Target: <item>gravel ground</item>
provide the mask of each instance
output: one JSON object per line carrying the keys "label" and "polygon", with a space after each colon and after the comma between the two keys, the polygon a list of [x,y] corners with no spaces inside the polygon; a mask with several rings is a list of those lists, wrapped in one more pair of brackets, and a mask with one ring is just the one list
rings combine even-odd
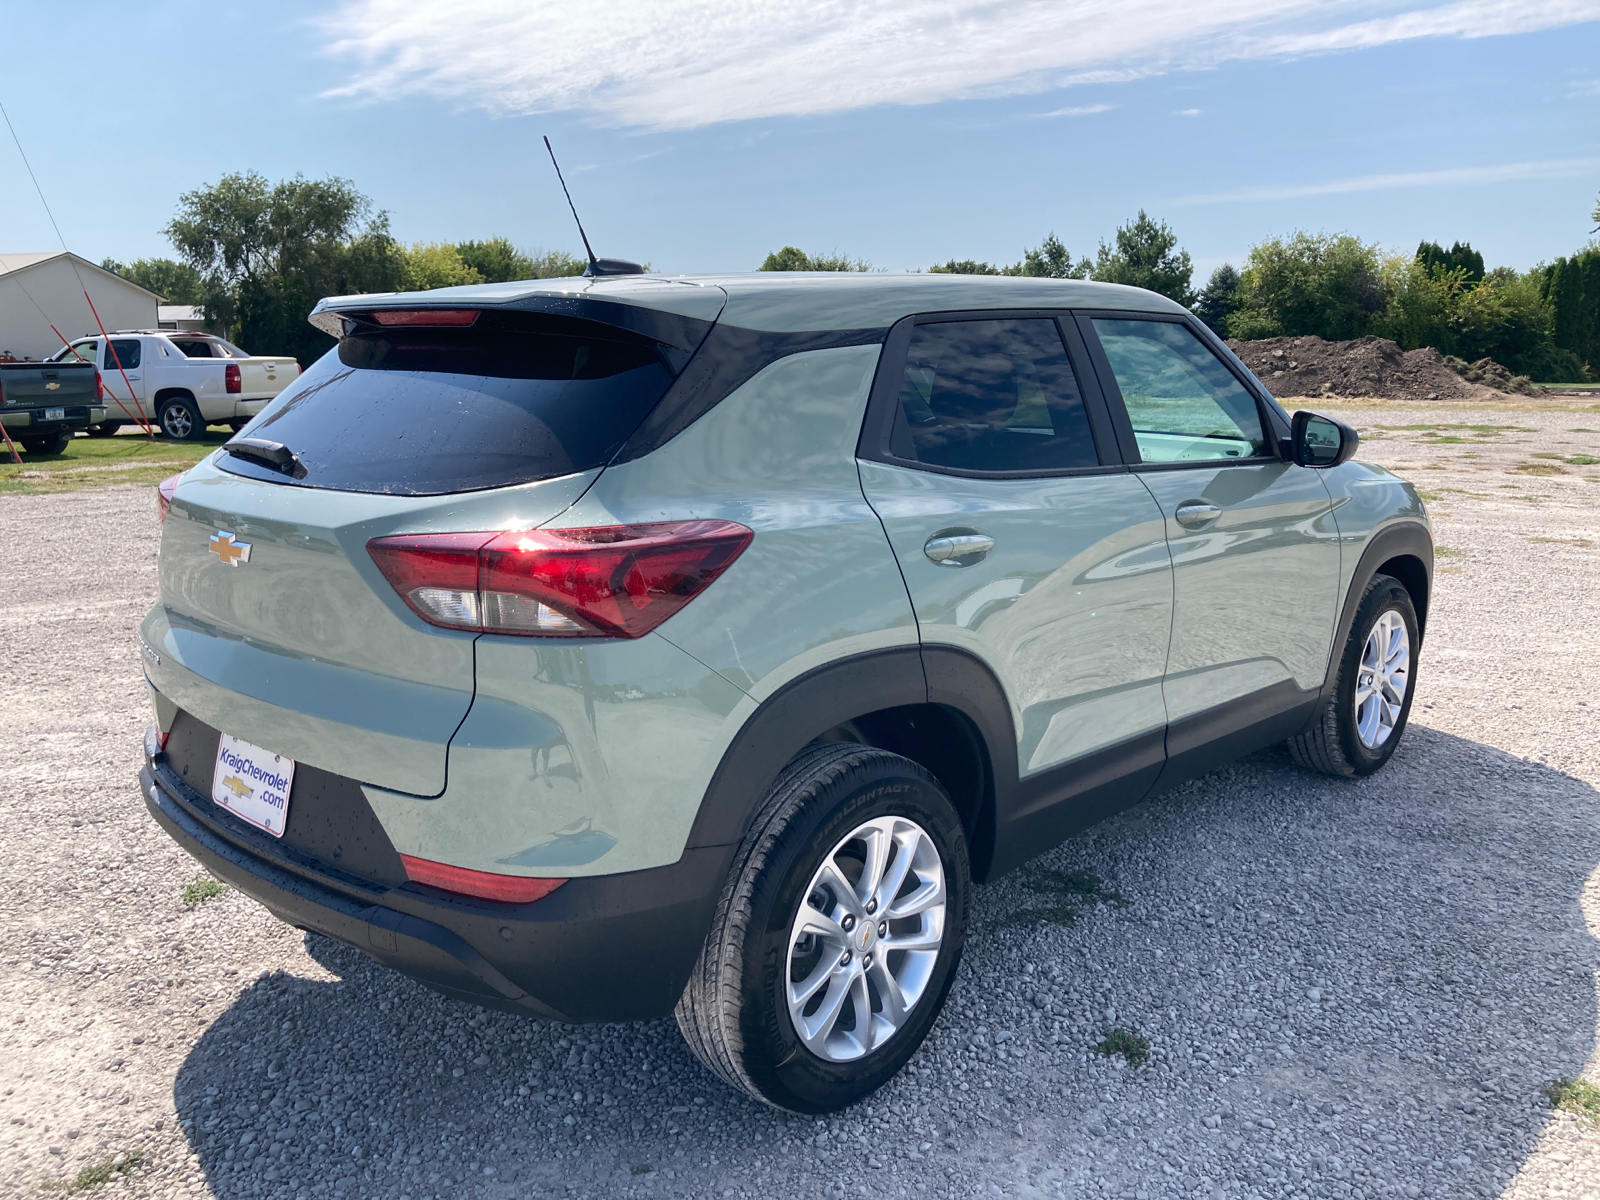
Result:
{"label": "gravel ground", "polygon": [[[179,897],[197,869],[146,817],[133,780],[148,709],[131,634],[152,596],[157,524],[150,489],[0,499],[0,573],[12,597],[0,614],[8,656],[0,684],[0,813],[0,1192],[28,1196],[101,1166],[113,1179],[102,1194],[150,1196],[621,1196],[1600,1197],[1600,1131],[1547,1107],[1541,1084],[1599,1069],[1596,1040],[1600,915],[1600,657],[1600,468],[1568,460],[1600,454],[1600,413],[1544,407],[1343,407],[1369,437],[1364,456],[1401,467],[1429,489],[1443,555],[1411,732],[1388,770],[1359,784],[1305,774],[1276,751],[1256,756],[1122,814],[979,894],[968,953],[948,1010],[911,1068],[866,1105],[824,1122],[761,1110],[717,1086],[686,1053],[672,1024],[562,1028],[485,1012],[439,997],[338,945],[285,928],[233,891],[189,909]],[[1092,1050],[1115,1027],[1139,1032],[1151,1045],[1142,1067]],[[1422,423],[1517,428],[1409,430]]]}

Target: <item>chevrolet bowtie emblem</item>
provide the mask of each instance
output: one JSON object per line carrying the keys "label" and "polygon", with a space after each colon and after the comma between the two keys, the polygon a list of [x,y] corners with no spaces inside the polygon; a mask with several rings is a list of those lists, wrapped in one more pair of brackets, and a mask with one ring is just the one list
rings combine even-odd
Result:
{"label": "chevrolet bowtie emblem", "polygon": [[209,549],[216,554],[223,563],[235,567],[242,562],[249,562],[252,544],[235,541],[233,533],[225,531],[218,531],[209,538]]}
{"label": "chevrolet bowtie emblem", "polygon": [[45,390],[50,391],[58,390],[60,386],[58,382],[52,382],[54,381],[45,383]]}

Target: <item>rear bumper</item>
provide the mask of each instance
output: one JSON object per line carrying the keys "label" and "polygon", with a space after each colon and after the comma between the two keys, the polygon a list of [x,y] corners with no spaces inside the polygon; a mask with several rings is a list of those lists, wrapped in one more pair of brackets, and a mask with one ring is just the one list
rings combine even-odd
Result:
{"label": "rear bumper", "polygon": [[[45,436],[66,430],[80,430],[104,417],[104,409],[67,406],[62,419],[45,420],[44,415],[47,410],[42,408],[0,411],[0,422],[10,433],[24,432],[29,436]],[[97,419],[94,415],[97,411],[101,414]]]}
{"label": "rear bumper", "polygon": [[618,875],[574,879],[538,903],[522,905],[475,901],[411,883],[396,887],[360,879],[276,847],[270,837],[235,821],[190,787],[168,767],[151,733],[139,782],[146,806],[159,825],[212,875],[253,898],[289,924],[329,936],[447,995],[488,1007],[567,1022],[653,1019],[671,1013],[703,944],[732,847],[691,850],[671,866]]}

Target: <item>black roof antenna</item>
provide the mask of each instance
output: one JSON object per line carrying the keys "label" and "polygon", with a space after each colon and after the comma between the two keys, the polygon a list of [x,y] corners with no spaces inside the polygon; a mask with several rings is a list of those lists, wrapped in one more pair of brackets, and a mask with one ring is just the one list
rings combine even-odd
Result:
{"label": "black roof antenna", "polygon": [[584,231],[547,135],[543,139],[579,230],[588,258],[588,265],[584,273],[586,277],[614,275],[644,274],[644,267],[636,262],[616,259],[600,259],[595,256]]}

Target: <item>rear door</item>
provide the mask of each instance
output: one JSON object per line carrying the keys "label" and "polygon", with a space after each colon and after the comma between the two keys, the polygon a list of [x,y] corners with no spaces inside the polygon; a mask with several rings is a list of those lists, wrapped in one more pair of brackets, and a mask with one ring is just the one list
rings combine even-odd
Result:
{"label": "rear door", "polygon": [[248,435],[287,447],[295,458],[282,466],[224,454],[193,469],[179,486],[162,534],[159,603],[143,624],[147,670],[158,691],[216,730],[338,775],[417,796],[444,790],[447,744],[473,701],[473,635],[423,624],[379,572],[366,547],[373,537],[410,532],[475,532],[539,526],[572,505],[664,393],[673,376],[652,342],[589,321],[485,321],[477,329],[379,329],[346,337],[258,418]]}
{"label": "rear door", "polygon": [[1175,610],[1164,684],[1172,774],[1190,774],[1294,731],[1324,679],[1334,622],[1340,551],[1330,496],[1318,472],[1281,460],[1276,451],[1277,434],[1267,408],[1184,318],[1124,313],[1094,313],[1077,318],[1096,360],[1127,459],[1160,508],[1174,568]]}
{"label": "rear door", "polygon": [[[1011,702],[1021,785],[1018,811],[1000,814],[1002,830],[1033,828],[1041,839],[1059,836],[1096,815],[1084,808],[1136,801],[1160,768],[1166,719],[1161,688],[1172,615],[1171,570],[1159,512],[1146,488],[1119,461],[1116,440],[1072,326],[1044,312],[998,315],[933,314],[898,324],[888,339],[863,438],[861,472],[865,495],[883,522],[909,589],[925,650],[940,646],[973,655],[991,669]],[[1063,811],[1048,812],[1095,783],[1122,776],[1122,786]]]}

